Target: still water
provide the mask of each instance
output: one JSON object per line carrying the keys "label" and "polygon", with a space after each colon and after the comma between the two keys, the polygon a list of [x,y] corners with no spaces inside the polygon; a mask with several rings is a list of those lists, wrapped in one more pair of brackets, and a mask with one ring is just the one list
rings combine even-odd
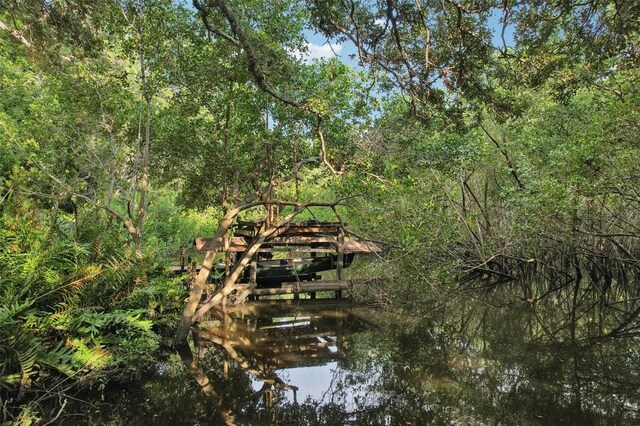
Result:
{"label": "still water", "polygon": [[199,328],[189,346],[167,355],[144,380],[119,388],[108,388],[82,418],[94,424],[149,424],[194,425],[217,424],[264,425],[303,425],[550,424],[640,424],[640,341],[635,332],[638,326],[632,304],[603,299],[594,292],[522,289],[515,283],[487,290],[453,293],[399,315],[334,300],[268,301],[251,302],[212,314]]}

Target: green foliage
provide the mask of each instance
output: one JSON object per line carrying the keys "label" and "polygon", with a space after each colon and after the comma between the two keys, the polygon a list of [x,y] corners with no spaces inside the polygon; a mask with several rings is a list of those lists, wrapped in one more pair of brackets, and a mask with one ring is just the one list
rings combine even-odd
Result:
{"label": "green foliage", "polygon": [[[139,305],[130,302],[123,308],[118,307],[118,300],[134,282],[137,266],[129,249],[123,249],[123,242],[119,235],[106,228],[107,221],[76,222],[73,227],[61,226],[56,213],[40,209],[25,202],[22,206],[15,206],[1,217],[0,248],[0,384],[3,394],[10,395],[16,392],[37,395],[47,383],[71,377],[77,382],[131,377],[141,373],[151,360],[160,341],[148,316],[147,306],[141,300]],[[28,210],[32,215],[29,221],[20,220]],[[80,218],[84,213],[95,215],[95,210],[79,211]]]}
{"label": "green foliage", "polygon": [[[220,2],[197,2],[197,11],[166,0],[135,2],[15,2],[0,11],[0,32],[0,384],[6,393],[23,394],[66,376],[81,382],[133,377],[151,363],[162,336],[169,334],[186,293],[181,278],[167,277],[163,268],[196,236],[213,234],[219,217],[230,204],[266,197],[328,202],[344,198],[337,210],[353,232],[386,242],[386,259],[355,266],[357,272],[378,279],[366,296],[408,307],[454,285],[466,272],[517,274],[523,264],[554,263],[598,270],[637,271],[640,264],[638,128],[639,118],[637,10],[623,3],[549,4],[537,1],[509,5],[494,1],[448,3],[434,9],[412,1],[346,4],[320,2],[252,1],[229,4],[238,22],[235,26]],[[303,61],[307,30],[317,30],[335,42],[356,41],[358,58],[370,73],[336,59]],[[331,209],[305,209],[300,219],[337,220]],[[147,110],[150,114],[148,174],[141,162]],[[514,40],[496,48],[496,17]],[[37,419],[39,411],[29,405],[15,421]],[[244,219],[261,219],[264,212],[255,209],[242,214]],[[143,233],[135,242],[127,221]],[[142,198],[142,175],[149,192]]]}
{"label": "green foliage", "polygon": [[211,207],[202,211],[184,208],[178,201],[176,192],[170,187],[155,190],[150,203],[149,212],[145,226],[146,244],[148,251],[154,251],[162,257],[176,257],[182,247],[191,247],[195,236],[212,235],[217,227],[218,210]]}

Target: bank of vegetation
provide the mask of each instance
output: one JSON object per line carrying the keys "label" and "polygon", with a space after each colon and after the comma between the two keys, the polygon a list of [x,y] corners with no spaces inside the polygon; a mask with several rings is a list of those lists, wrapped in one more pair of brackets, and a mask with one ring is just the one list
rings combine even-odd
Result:
{"label": "bank of vegetation", "polygon": [[[161,0],[107,2],[18,0],[0,3],[0,399],[2,421],[29,424],[56,420],[79,389],[98,389],[110,380],[130,380],[152,366],[161,346],[170,344],[188,293],[182,278],[167,275],[167,268],[196,235],[214,235],[222,217],[232,210],[273,200],[283,201],[282,218],[298,208],[298,218],[333,220],[336,211],[354,232],[385,243],[385,258],[359,266],[358,273],[377,279],[357,292],[361,300],[417,313],[442,294],[479,283],[491,287],[504,280],[543,277],[552,284],[523,291],[529,304],[567,286],[595,291],[625,314],[604,334],[629,335],[637,331],[637,282],[640,265],[639,12],[634,2],[609,2],[399,1],[377,2],[195,1],[191,4]],[[310,34],[354,52],[341,58],[308,60]],[[240,216],[258,220],[267,213],[258,206]],[[308,203],[328,204],[335,208],[307,207]]]}

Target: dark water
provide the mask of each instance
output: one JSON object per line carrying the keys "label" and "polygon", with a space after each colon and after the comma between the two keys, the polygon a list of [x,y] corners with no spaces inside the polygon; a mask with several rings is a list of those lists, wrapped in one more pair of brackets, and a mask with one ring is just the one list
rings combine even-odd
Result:
{"label": "dark water", "polygon": [[[593,290],[571,287],[549,293],[548,288],[504,284],[497,288],[455,292],[433,301],[425,301],[419,312],[393,317],[386,313],[329,300],[302,301],[291,304],[272,302],[253,302],[212,315],[201,327],[194,343],[158,363],[155,373],[124,388],[106,388],[104,395],[82,414],[81,421],[97,424],[247,424],[311,425],[540,424],[640,424],[640,339],[637,335],[636,302],[622,300],[623,295],[608,295],[606,299]],[[67,417],[63,423],[79,422],[80,417]]]}

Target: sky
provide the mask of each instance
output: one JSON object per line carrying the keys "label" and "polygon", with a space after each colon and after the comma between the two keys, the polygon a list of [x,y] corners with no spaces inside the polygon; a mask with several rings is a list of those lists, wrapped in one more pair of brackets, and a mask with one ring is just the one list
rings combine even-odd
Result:
{"label": "sky", "polygon": [[[303,56],[306,61],[312,61],[315,59],[337,57],[347,64],[356,67],[358,67],[357,58],[351,60],[351,55],[356,55],[357,51],[352,42],[348,41],[341,43],[331,43],[328,39],[321,34],[308,30],[304,34],[307,41],[308,52]],[[489,24],[493,31],[492,42],[494,46],[501,48],[503,43],[501,37],[502,26],[501,22],[502,10],[496,9],[489,19]],[[507,46],[514,46],[514,29],[513,25],[508,25],[505,32],[505,39]],[[384,20],[380,20],[379,24],[383,25]]]}

